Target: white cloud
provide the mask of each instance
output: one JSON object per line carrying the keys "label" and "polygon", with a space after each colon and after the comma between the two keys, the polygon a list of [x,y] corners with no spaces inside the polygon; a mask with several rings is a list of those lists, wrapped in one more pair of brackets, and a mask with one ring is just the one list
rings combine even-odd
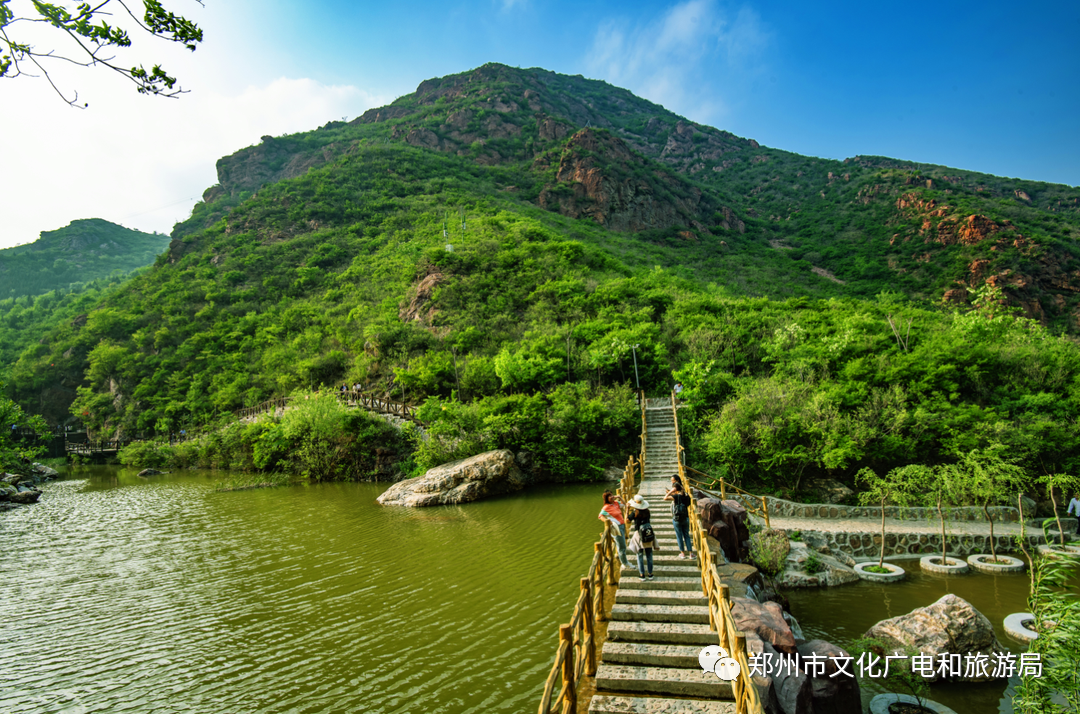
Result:
{"label": "white cloud", "polygon": [[204,189],[216,183],[216,159],[259,141],[260,137],[310,130],[328,121],[355,116],[386,101],[354,86],[326,86],[314,80],[281,78],[230,95],[213,92],[194,92],[174,100],[138,96],[125,86],[94,86],[95,104],[88,110],[69,109],[57,100],[50,100],[40,87],[8,87],[9,92],[22,92],[27,101],[18,103],[19,111],[5,115],[5,133],[0,139],[0,151],[10,169],[1,172],[0,247],[36,240],[40,231],[58,228],[77,218],[99,217],[143,230],[168,232],[176,221],[184,219]]}
{"label": "white cloud", "polygon": [[611,19],[598,28],[586,60],[590,72],[614,84],[626,87],[651,100],[700,121],[715,121],[727,111],[727,102],[716,87],[719,73],[756,72],[769,41],[769,35],[756,13],[751,8],[742,8],[733,14],[722,12],[713,0],[688,0],[673,6],[662,15],[632,22],[622,19]]}
{"label": "white cloud", "polygon": [[4,123],[0,136],[0,248],[36,240],[41,230],[52,230],[78,218],[99,217],[143,230],[169,232],[174,223],[187,217],[204,190],[217,182],[215,160],[259,141],[261,136],[307,131],[342,117],[354,118],[367,109],[388,102],[351,83],[339,86],[313,79],[282,76],[299,73],[266,30],[252,30],[250,9],[219,2],[190,16],[202,24],[210,39],[194,53],[137,34],[132,51],[148,54],[119,58],[118,64],[160,63],[191,92],[174,99],[138,95],[130,83],[103,68],[79,70],[57,66],[56,81],[66,91],[77,88],[80,102],[89,101],[87,110],[69,108],[43,80],[26,77],[0,81]]}

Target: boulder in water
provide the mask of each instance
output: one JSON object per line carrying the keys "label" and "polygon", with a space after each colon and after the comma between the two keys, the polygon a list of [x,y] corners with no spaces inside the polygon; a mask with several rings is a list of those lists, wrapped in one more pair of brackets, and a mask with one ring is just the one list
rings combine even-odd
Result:
{"label": "boulder in water", "polygon": [[392,486],[377,499],[380,504],[416,507],[459,504],[519,490],[527,484],[527,480],[516,464],[513,452],[506,450],[496,450],[438,466],[427,471],[423,476],[399,482]]}
{"label": "boulder in water", "polygon": [[[935,663],[939,654],[961,655],[965,662],[968,654],[984,654],[994,662],[994,653],[1003,654],[1007,651],[996,638],[992,624],[968,602],[953,594],[946,594],[933,604],[914,610],[910,613],[878,622],[866,632],[865,637],[881,640],[892,653],[905,654],[905,650],[913,648],[923,654],[934,656]],[[991,681],[993,677],[987,676],[956,677],[960,681]],[[927,681],[937,681],[940,673],[935,669],[933,678],[928,677]]]}
{"label": "boulder in water", "polygon": [[22,490],[14,494],[12,494],[7,498],[10,502],[23,505],[28,505],[37,502],[41,495],[40,491],[32,490]]}

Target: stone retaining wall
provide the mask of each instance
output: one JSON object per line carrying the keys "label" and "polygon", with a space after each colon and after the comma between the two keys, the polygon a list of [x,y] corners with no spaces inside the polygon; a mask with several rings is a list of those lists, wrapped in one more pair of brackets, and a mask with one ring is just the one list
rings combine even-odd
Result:
{"label": "stone retaining wall", "polygon": [[[879,556],[881,547],[881,531],[858,533],[815,531],[802,530],[800,538],[815,550],[825,546],[835,553],[843,553],[855,558],[875,558]],[[930,555],[941,552],[941,534],[885,533],[885,555]],[[948,554],[963,557],[973,554],[990,553],[990,537],[986,535],[959,534],[953,535],[946,533]],[[996,535],[994,539],[997,553],[1012,552],[1018,550],[1012,535]],[[1028,548],[1034,550],[1036,546],[1046,542],[1042,534],[1027,534]]]}
{"label": "stone retaining wall", "polygon": [[[829,518],[838,519],[861,518],[881,518],[881,508],[873,506],[851,506],[827,504],[802,504],[773,497],[766,497],[770,516],[798,518]],[[893,506],[885,506],[885,517],[903,520],[937,520],[939,516],[935,508],[916,507],[904,508]],[[957,507],[944,509],[946,520],[963,521],[985,521],[985,515],[981,507]],[[1015,523],[1020,521],[1019,509],[1012,507],[999,507],[990,507],[990,512],[995,521]],[[760,508],[760,499],[739,494],[729,496],[747,505]]]}

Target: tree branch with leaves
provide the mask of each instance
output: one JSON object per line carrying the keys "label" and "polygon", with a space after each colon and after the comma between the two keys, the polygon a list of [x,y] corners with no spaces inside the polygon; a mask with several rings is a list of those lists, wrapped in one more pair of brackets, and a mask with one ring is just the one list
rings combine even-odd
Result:
{"label": "tree branch with leaves", "polygon": [[[178,79],[165,71],[159,63],[147,70],[143,65],[125,66],[118,60],[116,50],[130,48],[133,42],[129,33],[116,19],[117,15],[135,29],[194,51],[203,39],[203,31],[193,22],[164,8],[158,0],[142,0],[142,13],[137,13],[127,0],[101,0],[96,3],[52,3],[35,0],[0,0],[0,78],[36,77],[45,79],[59,96],[71,106],[78,106],[78,91],[61,89],[50,70],[65,63],[85,68],[103,66],[134,83],[139,93],[175,97],[184,92],[178,84]],[[56,31],[47,36],[56,42],[43,46],[31,40],[31,36],[43,35],[38,29],[48,27]]]}

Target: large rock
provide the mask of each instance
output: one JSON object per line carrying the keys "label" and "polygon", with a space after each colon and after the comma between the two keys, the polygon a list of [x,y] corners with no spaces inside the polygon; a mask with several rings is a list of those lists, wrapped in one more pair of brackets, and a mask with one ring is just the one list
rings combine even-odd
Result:
{"label": "large rock", "polygon": [[[784,564],[784,568],[775,579],[777,586],[782,589],[789,588],[828,587],[858,582],[859,578],[852,569],[830,554],[812,550],[804,542],[790,542],[791,549]],[[813,573],[807,572],[807,565],[813,555],[821,563],[822,569]]]}
{"label": "large rock", "polygon": [[527,480],[515,463],[514,454],[508,450],[497,450],[441,465],[431,469],[422,476],[396,483],[377,499],[380,504],[418,507],[455,504],[473,501],[486,497],[520,490],[526,485]]}
{"label": "large rock", "polygon": [[731,562],[743,562],[750,535],[747,524],[748,515],[744,507],[739,502],[732,500],[721,501],[712,497],[697,500],[697,510],[703,530],[720,543],[727,560]]}
{"label": "large rock", "polygon": [[[845,674],[837,674],[839,669],[834,658],[845,658],[850,656],[848,652],[824,640],[813,640],[797,643],[797,650],[804,663],[807,657],[815,654],[825,658],[823,672],[811,673],[811,706],[803,711],[813,714],[861,714],[862,710],[859,687],[856,679]],[[854,664],[847,670],[854,671]]]}
{"label": "large rock", "polygon": [[8,498],[8,500],[13,503],[25,505],[36,503],[40,497],[41,493],[39,491],[27,490],[12,494]]}
{"label": "large rock", "polygon": [[56,478],[60,475],[59,472],[45,465],[36,462],[31,466],[35,472],[45,478],[52,479]]}
{"label": "large rock", "polygon": [[[944,653],[959,655],[965,661],[964,655],[979,653],[986,655],[993,661],[993,654],[1007,652],[995,636],[992,624],[968,602],[953,594],[946,594],[935,603],[903,615],[878,622],[866,632],[865,637],[878,639],[885,643],[892,653],[905,654],[906,649],[913,648],[923,654],[932,655],[936,661],[938,655]],[[994,678],[989,676],[966,678],[962,676],[955,678],[961,681],[988,681]],[[937,681],[939,674],[935,668],[934,676],[926,681]],[[906,659],[900,663],[911,664]]]}
{"label": "large rock", "polygon": [[837,504],[844,501],[854,494],[852,490],[835,479],[818,479],[810,483],[809,487],[817,490],[820,494],[824,502],[830,504]]}
{"label": "large rock", "polygon": [[[767,643],[755,642],[752,647],[748,636],[748,646],[752,652],[761,652],[767,656],[768,675],[755,674],[752,681],[758,691],[765,714],[861,714],[861,703],[857,680],[844,674],[836,674],[838,669],[832,657],[847,657],[849,653],[824,640],[797,641],[796,649],[800,659],[799,666],[795,668],[792,654],[782,653]],[[815,653],[825,658],[823,672],[808,671],[804,658]],[[849,665],[848,671],[854,671],[854,665]]]}
{"label": "large rock", "polygon": [[11,496],[18,493],[18,488],[7,483],[0,482],[0,501],[5,501],[9,500]]}
{"label": "large rock", "polygon": [[5,473],[0,480],[4,483],[14,486],[27,479],[22,474]]}
{"label": "large rock", "polygon": [[[791,654],[795,652],[795,638],[790,626],[784,617],[783,609],[779,604],[772,602],[761,603],[747,598],[733,597],[731,601],[732,616],[738,629],[749,636],[751,632],[761,640],[770,644],[780,652]],[[753,646],[751,651],[758,651]]]}

